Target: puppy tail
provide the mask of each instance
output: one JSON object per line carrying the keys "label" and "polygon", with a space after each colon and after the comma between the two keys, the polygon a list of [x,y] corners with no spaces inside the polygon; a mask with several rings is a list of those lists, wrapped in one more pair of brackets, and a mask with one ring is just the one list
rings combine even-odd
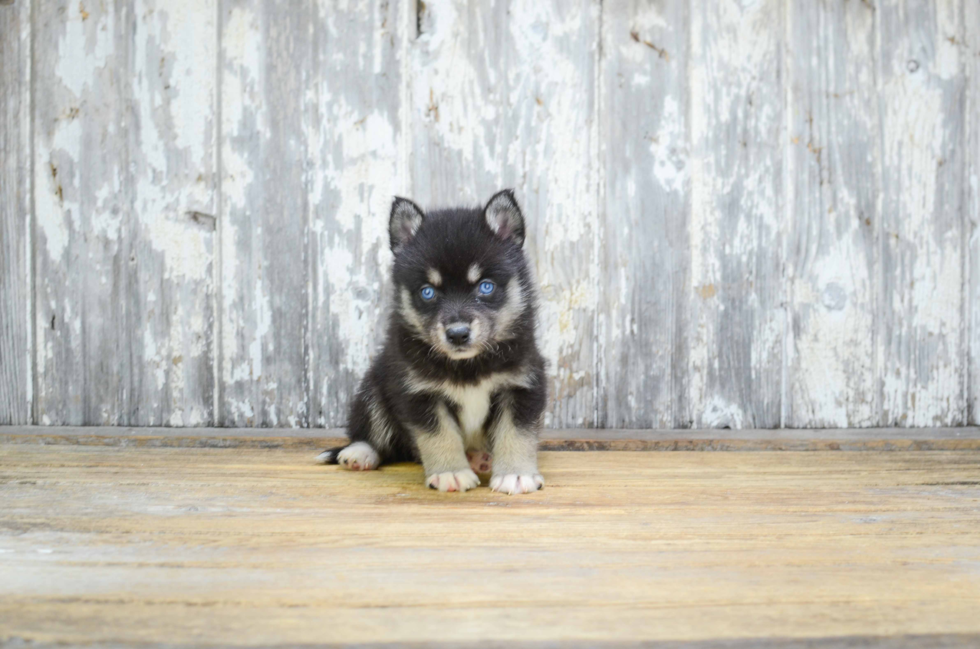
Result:
{"label": "puppy tail", "polygon": [[316,456],[316,462],[321,464],[330,465],[335,465],[339,463],[337,458],[339,453],[350,444],[347,445],[325,450]]}

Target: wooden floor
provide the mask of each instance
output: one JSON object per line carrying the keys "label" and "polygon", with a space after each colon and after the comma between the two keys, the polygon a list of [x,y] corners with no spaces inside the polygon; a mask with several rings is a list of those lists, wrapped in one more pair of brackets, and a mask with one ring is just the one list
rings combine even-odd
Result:
{"label": "wooden floor", "polygon": [[361,475],[316,465],[308,449],[198,448],[50,445],[0,443],[0,644],[11,646],[79,645],[234,646],[415,642],[420,646],[470,644],[553,646],[554,641],[587,647],[597,640],[631,643],[663,639],[669,647],[980,647],[980,453],[969,451],[895,452],[544,452],[540,462],[548,487],[537,494],[513,498],[492,493],[485,487],[463,494],[442,494],[422,488],[421,468],[404,464]]}

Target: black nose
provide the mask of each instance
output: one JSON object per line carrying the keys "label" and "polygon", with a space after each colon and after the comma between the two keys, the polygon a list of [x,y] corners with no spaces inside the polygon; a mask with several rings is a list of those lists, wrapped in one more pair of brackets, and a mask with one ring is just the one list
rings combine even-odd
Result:
{"label": "black nose", "polygon": [[470,333],[470,328],[466,325],[457,325],[451,327],[446,330],[446,336],[449,342],[455,345],[464,345],[469,341]]}

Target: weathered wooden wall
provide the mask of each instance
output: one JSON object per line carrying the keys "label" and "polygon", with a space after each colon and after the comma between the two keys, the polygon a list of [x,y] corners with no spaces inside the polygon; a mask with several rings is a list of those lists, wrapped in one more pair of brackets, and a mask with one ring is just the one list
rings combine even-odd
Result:
{"label": "weathered wooden wall", "polygon": [[387,281],[386,217],[392,194],[410,195],[425,205],[481,202],[499,187],[514,187],[530,219],[528,244],[542,289],[540,342],[551,363],[550,427],[804,427],[957,425],[980,422],[980,42],[980,4],[975,0],[523,0],[491,3],[454,0],[0,0],[0,423],[132,425],[337,426],[378,341]]}

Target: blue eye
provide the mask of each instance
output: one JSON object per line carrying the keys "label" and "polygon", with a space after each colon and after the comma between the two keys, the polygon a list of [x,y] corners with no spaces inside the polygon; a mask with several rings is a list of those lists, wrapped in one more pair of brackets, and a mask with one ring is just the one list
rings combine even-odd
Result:
{"label": "blue eye", "polygon": [[422,299],[427,301],[431,300],[435,295],[435,291],[433,287],[429,286],[424,286],[420,291]]}
{"label": "blue eye", "polygon": [[478,288],[480,294],[487,295],[491,294],[494,290],[495,286],[493,282],[488,280],[483,280],[480,284]]}

